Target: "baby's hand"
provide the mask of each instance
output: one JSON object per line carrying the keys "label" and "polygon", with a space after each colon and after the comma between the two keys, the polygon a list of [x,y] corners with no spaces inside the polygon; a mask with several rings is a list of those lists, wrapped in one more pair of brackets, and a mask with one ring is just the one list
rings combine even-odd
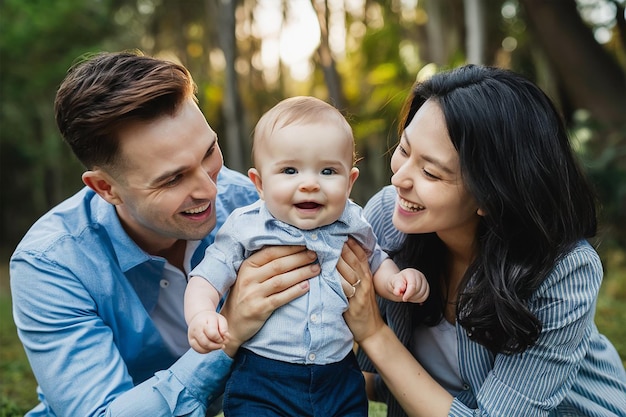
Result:
{"label": "baby's hand", "polygon": [[407,268],[394,275],[391,281],[392,293],[396,296],[401,298],[403,302],[423,303],[427,298],[429,294],[429,286],[424,274],[417,270],[412,268]]}
{"label": "baby's hand", "polygon": [[188,332],[188,337],[190,345],[194,350],[200,353],[207,353],[211,351],[223,348],[229,339],[228,326],[226,318],[215,311],[205,310],[195,315],[189,323]]}

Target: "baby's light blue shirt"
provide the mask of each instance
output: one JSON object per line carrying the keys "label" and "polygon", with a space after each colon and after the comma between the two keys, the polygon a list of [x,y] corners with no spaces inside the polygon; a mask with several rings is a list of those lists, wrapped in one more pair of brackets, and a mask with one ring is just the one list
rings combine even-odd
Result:
{"label": "baby's light blue shirt", "polygon": [[341,287],[339,274],[336,269],[343,245],[349,236],[355,237],[368,252],[371,271],[375,272],[387,256],[380,248],[369,224],[362,215],[362,209],[350,200],[339,219],[332,224],[311,230],[302,230],[274,218],[267,209],[263,201],[259,200],[251,205],[235,210],[220,229],[213,244],[207,248],[203,261],[189,275],[206,278],[223,296],[233,284],[241,263],[254,252],[266,246],[275,245],[305,245],[309,249],[316,252],[321,268],[321,275],[310,279],[310,290],[303,296],[276,310],[257,334],[243,346],[264,357],[293,363],[321,365],[341,361],[353,347],[352,335],[342,316],[349,304]]}

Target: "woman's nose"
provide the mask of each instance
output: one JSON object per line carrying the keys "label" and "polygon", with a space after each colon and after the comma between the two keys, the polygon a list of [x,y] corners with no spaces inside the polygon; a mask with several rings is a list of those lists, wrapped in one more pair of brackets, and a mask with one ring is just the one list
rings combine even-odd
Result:
{"label": "woman's nose", "polygon": [[403,164],[395,171],[391,178],[391,182],[395,187],[402,188],[409,188],[412,186],[412,182],[411,177],[407,174],[406,164]]}

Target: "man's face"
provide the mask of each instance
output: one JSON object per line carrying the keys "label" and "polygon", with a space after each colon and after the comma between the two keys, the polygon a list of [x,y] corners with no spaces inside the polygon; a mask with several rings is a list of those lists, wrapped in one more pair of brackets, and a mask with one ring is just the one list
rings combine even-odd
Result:
{"label": "man's face", "polygon": [[169,247],[177,240],[197,240],[203,238],[216,226],[215,204],[217,191],[216,184],[217,176],[223,164],[222,154],[217,142],[217,135],[210,127],[195,102],[190,99],[182,104],[180,110],[173,116],[166,115],[154,121],[133,123],[119,133],[120,143],[121,169],[115,172],[112,187],[121,203],[116,204],[118,214],[127,232],[147,252],[154,253],[165,247]]}

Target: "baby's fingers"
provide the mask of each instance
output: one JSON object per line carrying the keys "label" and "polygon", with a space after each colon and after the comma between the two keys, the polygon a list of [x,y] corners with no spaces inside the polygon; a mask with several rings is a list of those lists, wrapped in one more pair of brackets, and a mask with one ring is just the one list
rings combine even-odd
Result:
{"label": "baby's fingers", "polygon": [[207,337],[205,333],[202,333],[198,335],[190,338],[190,346],[196,351],[200,353],[208,353],[212,351],[217,350],[222,348],[223,344],[222,342],[216,342]]}
{"label": "baby's fingers", "polygon": [[405,302],[410,301],[413,296],[415,295],[416,291],[416,285],[413,281],[410,281],[406,282],[404,293],[402,295],[402,300]]}
{"label": "baby's fingers", "polygon": [[228,327],[228,323],[225,317],[219,314],[217,323],[218,327],[218,334],[222,341],[222,343],[226,343],[228,341],[229,335]]}

